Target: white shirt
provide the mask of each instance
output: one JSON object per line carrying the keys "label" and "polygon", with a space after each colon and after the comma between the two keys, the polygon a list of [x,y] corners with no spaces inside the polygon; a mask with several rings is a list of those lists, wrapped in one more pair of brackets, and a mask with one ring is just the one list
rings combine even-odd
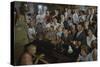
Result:
{"label": "white shirt", "polygon": [[78,56],[79,61],[92,61],[92,57],[91,54],[89,54],[85,57],[84,57],[79,54],[79,58]]}
{"label": "white shirt", "polygon": [[72,24],[72,20],[68,20],[67,23],[68,21],[69,26],[72,26],[73,22]]}
{"label": "white shirt", "polygon": [[73,17],[73,21],[76,25],[79,21],[79,17],[77,13],[74,13],[72,19]]}
{"label": "white shirt", "polygon": [[79,17],[79,21],[82,22],[86,20],[86,15],[83,15]]}
{"label": "white shirt", "polygon": [[91,39],[88,35],[87,38],[87,44],[90,48],[91,46],[91,42],[97,38],[93,35],[92,35]]}
{"label": "white shirt", "polygon": [[33,28],[29,28],[28,31],[28,35],[30,39],[33,39],[33,36],[31,35],[35,35],[36,32],[35,31],[34,26]]}

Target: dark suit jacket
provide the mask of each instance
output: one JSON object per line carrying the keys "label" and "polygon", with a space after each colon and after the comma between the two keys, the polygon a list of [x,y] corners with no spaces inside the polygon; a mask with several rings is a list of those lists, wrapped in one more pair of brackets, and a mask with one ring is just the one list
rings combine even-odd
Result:
{"label": "dark suit jacket", "polygon": [[77,35],[76,33],[75,40],[81,41],[82,45],[87,45],[86,40],[86,36],[84,32],[81,32],[77,37]]}

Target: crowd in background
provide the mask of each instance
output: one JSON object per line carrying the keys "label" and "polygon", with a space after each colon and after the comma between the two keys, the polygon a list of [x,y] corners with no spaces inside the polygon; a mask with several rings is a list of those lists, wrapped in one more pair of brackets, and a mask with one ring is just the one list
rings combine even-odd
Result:
{"label": "crowd in background", "polygon": [[[84,10],[79,9],[77,8],[73,9],[69,8],[64,8],[64,11],[61,11],[58,7],[53,10],[49,10],[48,6],[37,5],[38,9],[36,13],[34,8],[33,12],[29,11],[24,14],[25,16],[26,21],[27,33],[29,41],[29,45],[28,43],[25,47],[25,51],[22,56],[20,60],[20,64],[35,64],[40,63],[38,62],[39,60],[41,64],[42,63],[54,63],[71,62],[88,61],[93,61],[97,60],[97,11],[93,8],[88,8]],[[35,56],[38,52],[40,58],[36,61],[33,59],[37,57]]]}

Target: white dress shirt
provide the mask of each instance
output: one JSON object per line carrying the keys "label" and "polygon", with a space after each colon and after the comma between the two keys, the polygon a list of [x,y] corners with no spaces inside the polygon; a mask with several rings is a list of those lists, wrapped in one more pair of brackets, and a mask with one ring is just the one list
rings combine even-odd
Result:
{"label": "white dress shirt", "polygon": [[91,42],[97,38],[93,35],[92,36],[92,37],[87,36],[87,44],[90,48],[91,46]]}
{"label": "white dress shirt", "polygon": [[73,17],[73,22],[76,24],[78,24],[79,20],[79,17],[77,13],[74,13],[72,19]]}

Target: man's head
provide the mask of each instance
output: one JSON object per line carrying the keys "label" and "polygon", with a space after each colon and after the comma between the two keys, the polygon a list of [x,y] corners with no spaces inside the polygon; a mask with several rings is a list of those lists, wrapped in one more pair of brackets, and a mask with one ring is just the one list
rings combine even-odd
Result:
{"label": "man's head", "polygon": [[65,8],[66,13],[68,10],[68,8]]}
{"label": "man's head", "polygon": [[88,30],[88,35],[91,36],[92,36],[93,32],[92,33],[91,29]]}
{"label": "man's head", "polygon": [[79,32],[83,30],[83,28],[82,24],[78,24],[77,27],[78,32]]}
{"label": "man's head", "polygon": [[32,45],[30,45],[26,47],[27,51],[28,52],[33,55],[36,53],[36,46],[31,44]]}

